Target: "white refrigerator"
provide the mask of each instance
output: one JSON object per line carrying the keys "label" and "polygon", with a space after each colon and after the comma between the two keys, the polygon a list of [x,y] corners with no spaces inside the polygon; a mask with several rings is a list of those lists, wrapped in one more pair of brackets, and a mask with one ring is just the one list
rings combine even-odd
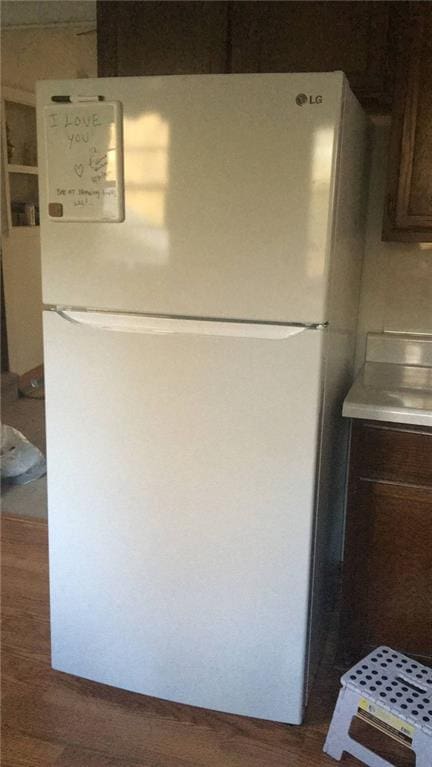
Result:
{"label": "white refrigerator", "polygon": [[365,118],[342,73],[213,75],[44,81],[37,87],[47,429],[52,664],[55,669],[152,696],[226,712],[300,724],[315,666],[323,645],[333,572],[340,558],[346,445],[340,406],[351,382],[362,253],[362,214]]}

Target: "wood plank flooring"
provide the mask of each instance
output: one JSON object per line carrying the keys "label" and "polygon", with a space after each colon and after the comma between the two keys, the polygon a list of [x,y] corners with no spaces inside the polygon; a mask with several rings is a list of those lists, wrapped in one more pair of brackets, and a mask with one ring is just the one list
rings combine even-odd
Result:
{"label": "wood plank flooring", "polygon": [[[2,585],[3,595],[2,688],[3,708],[2,767],[326,767],[337,764],[321,752],[339,686],[338,680],[342,670],[333,668],[330,654],[321,667],[314,689],[304,725],[297,727],[212,712],[127,692],[54,671],[50,667],[47,541],[47,527],[44,521],[7,517],[2,520]],[[379,733],[369,732],[365,742],[402,767],[414,764],[411,753],[395,745]],[[341,764],[347,767],[358,765],[357,760],[345,755]]]}

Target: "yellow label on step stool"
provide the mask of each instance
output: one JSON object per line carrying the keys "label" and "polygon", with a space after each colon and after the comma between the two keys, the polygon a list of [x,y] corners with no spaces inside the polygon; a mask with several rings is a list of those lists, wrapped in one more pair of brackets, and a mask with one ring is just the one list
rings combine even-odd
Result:
{"label": "yellow label on step stool", "polygon": [[389,730],[388,734],[398,733],[407,744],[411,743],[415,729],[415,727],[386,710],[378,706],[374,703],[364,698],[361,698],[358,706],[359,714],[364,712],[365,716],[363,718],[368,721],[373,725],[375,720],[377,726],[380,722],[386,730]]}

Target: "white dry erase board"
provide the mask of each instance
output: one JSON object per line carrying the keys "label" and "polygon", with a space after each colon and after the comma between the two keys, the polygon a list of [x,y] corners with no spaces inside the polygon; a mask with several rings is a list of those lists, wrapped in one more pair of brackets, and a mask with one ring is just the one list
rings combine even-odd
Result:
{"label": "white dry erase board", "polygon": [[49,220],[55,222],[119,222],[124,220],[123,158],[122,143],[122,114],[120,102],[94,101],[73,103],[54,103],[46,108],[44,117],[47,166],[46,172],[47,188],[47,211]]}

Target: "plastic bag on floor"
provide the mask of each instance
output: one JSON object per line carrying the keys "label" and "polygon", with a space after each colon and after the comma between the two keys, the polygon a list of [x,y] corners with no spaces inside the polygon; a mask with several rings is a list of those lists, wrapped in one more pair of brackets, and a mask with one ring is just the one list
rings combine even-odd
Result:
{"label": "plastic bag on floor", "polygon": [[45,459],[41,451],[29,442],[23,434],[13,427],[6,425],[2,425],[0,460],[1,477],[3,481],[14,484],[25,484],[46,474],[46,464]]}

